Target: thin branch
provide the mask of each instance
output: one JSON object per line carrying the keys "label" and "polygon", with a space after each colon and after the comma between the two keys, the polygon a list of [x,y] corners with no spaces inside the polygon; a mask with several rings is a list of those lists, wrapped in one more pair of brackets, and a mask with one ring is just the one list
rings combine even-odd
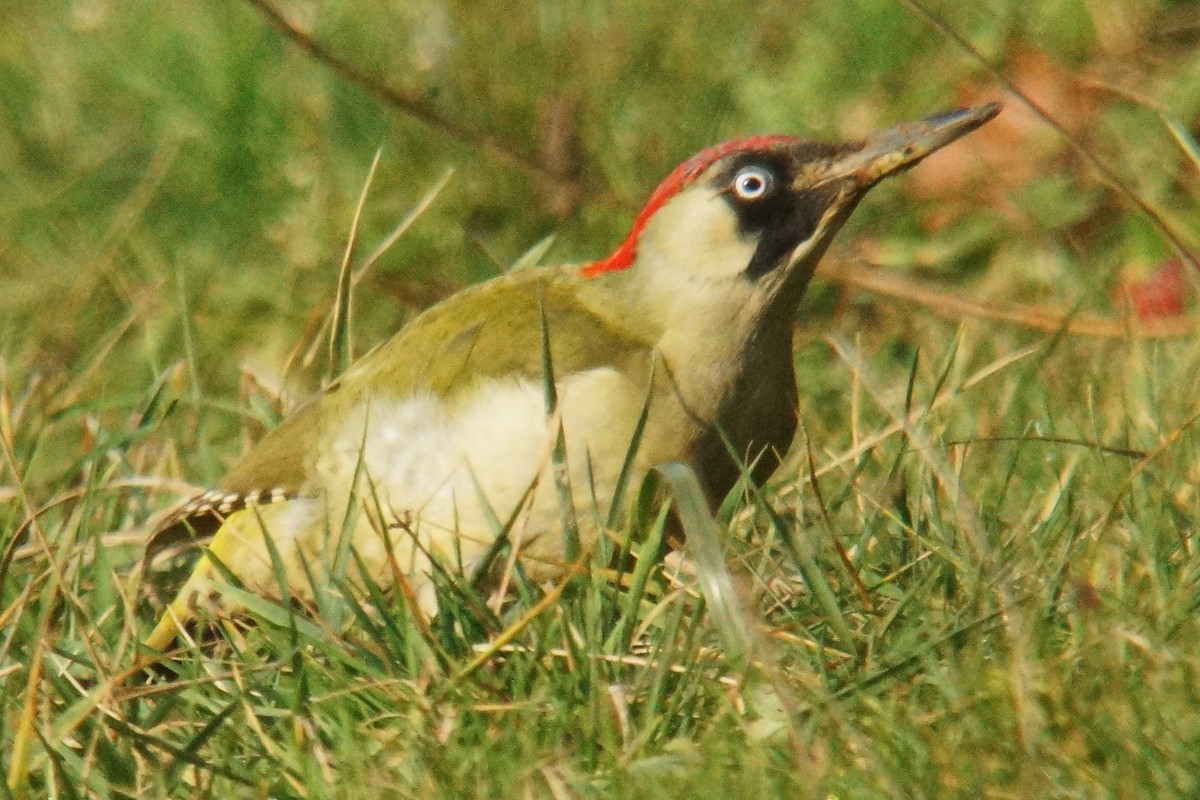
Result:
{"label": "thin branch", "polygon": [[943,317],[955,320],[974,318],[992,320],[1050,333],[1064,331],[1073,336],[1103,338],[1123,338],[1129,336],[1148,338],[1170,338],[1194,335],[1200,327],[1200,320],[1190,316],[1166,317],[1151,320],[1119,319],[1089,314],[1071,314],[1055,309],[1019,304],[999,306],[965,298],[953,293],[936,289],[882,270],[848,262],[823,264],[820,274],[834,281],[888,297],[914,302]]}
{"label": "thin branch", "polygon": [[272,28],[303,51],[315,61],[323,65],[348,82],[434,130],[479,149],[491,156],[533,178],[574,189],[572,181],[535,160],[523,155],[491,136],[472,129],[443,115],[421,99],[402,92],[366,74],[354,65],[328,50],[290,22],[266,0],[243,0],[258,11]]}
{"label": "thin branch", "polygon": [[1103,454],[1119,456],[1135,459],[1144,459],[1147,455],[1144,451],[1107,445],[1098,442],[1067,437],[1051,436],[989,436],[973,437],[965,439],[953,439],[946,442],[946,447],[956,447],[995,443],[1025,443],[1029,442],[1081,447],[1096,451]]}
{"label": "thin branch", "polygon": [[986,57],[942,18],[927,8],[918,0],[898,0],[924,19],[929,25],[950,39],[990,72],[995,79],[1043,121],[1052,128],[1081,156],[1122,196],[1141,211],[1174,247],[1180,256],[1196,271],[1200,273],[1200,261],[1188,248],[1181,238],[1167,223],[1160,214],[1136,193],[1115,171],[1051,116],[1049,112],[1027,95],[1002,71],[990,63]]}

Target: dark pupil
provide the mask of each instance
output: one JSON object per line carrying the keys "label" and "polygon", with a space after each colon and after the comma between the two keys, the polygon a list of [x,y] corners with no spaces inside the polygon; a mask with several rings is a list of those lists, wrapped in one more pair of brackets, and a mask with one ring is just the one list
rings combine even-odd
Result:
{"label": "dark pupil", "polygon": [[764,180],[761,176],[754,174],[747,174],[742,176],[739,181],[739,188],[742,194],[749,195],[756,195],[760,193],[764,186]]}

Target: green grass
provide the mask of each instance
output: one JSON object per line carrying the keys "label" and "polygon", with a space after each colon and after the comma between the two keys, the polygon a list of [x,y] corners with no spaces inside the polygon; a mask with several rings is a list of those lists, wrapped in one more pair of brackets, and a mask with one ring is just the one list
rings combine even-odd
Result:
{"label": "green grass", "polygon": [[[369,75],[550,170],[544,178],[394,110],[284,41],[249,4],[227,0],[186,10],[140,1],[28,6],[0,30],[0,703],[0,797],[1021,797],[1193,797],[1200,793],[1200,564],[1194,554],[1200,510],[1200,347],[1194,336],[1140,337],[1111,295],[1176,256],[1159,229],[1045,126],[1035,122],[985,142],[958,166],[969,185],[948,185],[935,160],[875,191],[858,212],[801,311],[798,350],[804,432],[769,488],[722,510],[723,560],[694,558],[725,590],[708,598],[675,558],[625,558],[630,573],[615,577],[603,551],[582,575],[550,590],[520,584],[499,611],[458,580],[442,580],[442,616],[424,628],[395,596],[325,596],[314,618],[257,602],[263,625],[228,631],[174,662],[177,680],[148,684],[128,672],[172,580],[137,567],[156,514],[213,481],[331,369],[323,322],[333,306],[341,258],[371,159],[383,149],[358,232],[362,259],[453,166],[447,186],[356,286],[351,344],[360,354],[440,296],[506,268],[550,234],[548,261],[594,259],[619,238],[642,197],[680,158],[726,135],[776,129],[823,137],[851,136],[998,91],[989,72],[896,0],[692,4],[660,11],[638,4],[281,4],[313,37]],[[1056,1],[939,6],[949,23],[1024,86],[1196,252],[1199,83],[1196,12],[1190,3]],[[998,322],[950,307],[949,294],[1109,321],[1103,336]],[[916,303],[838,283],[836,264],[869,260],[943,291]],[[644,500],[641,515],[616,535],[653,542],[658,508]]]}

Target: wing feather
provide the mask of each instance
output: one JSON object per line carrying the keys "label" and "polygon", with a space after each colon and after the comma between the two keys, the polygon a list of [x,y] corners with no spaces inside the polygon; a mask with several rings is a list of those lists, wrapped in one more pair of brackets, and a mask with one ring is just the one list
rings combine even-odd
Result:
{"label": "wing feather", "polygon": [[542,377],[541,317],[544,312],[551,341],[552,364],[557,377],[600,367],[617,368],[636,385],[646,385],[653,358],[654,331],[633,331],[624,323],[614,294],[606,290],[611,278],[582,279],[576,266],[523,269],[457,293],[418,316],[387,342],[362,358],[323,393],[287,418],[249,450],[213,491],[198,496],[169,515],[147,542],[147,560],[165,548],[210,538],[231,512],[256,504],[312,494],[320,488],[309,485],[308,468],[323,427],[369,397],[402,398],[423,390],[452,403],[458,394],[487,378]]}

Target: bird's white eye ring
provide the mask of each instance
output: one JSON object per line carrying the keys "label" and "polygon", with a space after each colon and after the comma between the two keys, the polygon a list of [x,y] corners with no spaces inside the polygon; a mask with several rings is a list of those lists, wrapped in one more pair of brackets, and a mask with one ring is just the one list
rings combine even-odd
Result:
{"label": "bird's white eye ring", "polygon": [[732,187],[735,194],[742,200],[756,200],[764,196],[770,188],[772,180],[770,173],[761,167],[755,166],[748,166],[738,171],[733,180]]}

